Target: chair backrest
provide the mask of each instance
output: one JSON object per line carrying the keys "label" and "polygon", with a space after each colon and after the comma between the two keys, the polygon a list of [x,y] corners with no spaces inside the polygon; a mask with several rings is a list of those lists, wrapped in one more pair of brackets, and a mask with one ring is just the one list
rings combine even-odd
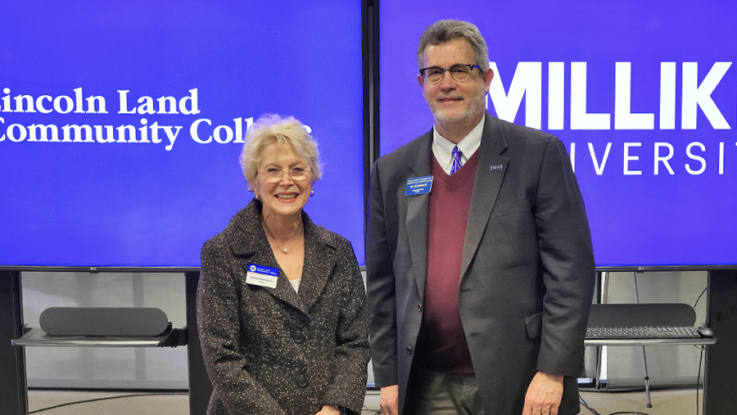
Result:
{"label": "chair backrest", "polygon": [[689,304],[681,303],[628,303],[626,304],[592,304],[591,311],[588,322],[588,327],[620,327],[643,326],[694,326],[696,319],[696,314],[693,308]]}
{"label": "chair backrest", "polygon": [[109,307],[52,307],[44,310],[39,317],[39,323],[43,331],[48,335],[67,336],[158,336],[169,328],[168,317],[161,309],[149,307],[127,307],[123,308]]}

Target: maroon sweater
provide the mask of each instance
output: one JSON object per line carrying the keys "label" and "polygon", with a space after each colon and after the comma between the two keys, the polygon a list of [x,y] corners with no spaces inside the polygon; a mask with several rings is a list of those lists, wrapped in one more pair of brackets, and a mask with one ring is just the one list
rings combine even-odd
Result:
{"label": "maroon sweater", "polygon": [[428,369],[442,372],[473,373],[473,367],[460,316],[458,303],[461,265],[465,235],[478,153],[477,151],[458,172],[451,176],[445,172],[434,157],[432,164],[433,183],[429,201],[428,246],[428,259],[423,312],[421,329],[417,343],[417,351],[421,364]]}

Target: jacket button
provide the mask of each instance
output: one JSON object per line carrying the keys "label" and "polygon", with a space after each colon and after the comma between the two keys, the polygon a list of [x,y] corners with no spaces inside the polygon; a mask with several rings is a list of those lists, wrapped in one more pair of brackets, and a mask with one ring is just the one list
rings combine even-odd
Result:
{"label": "jacket button", "polygon": [[293,340],[297,343],[302,343],[304,342],[306,338],[304,334],[300,331],[299,330],[295,330],[292,334],[292,336]]}
{"label": "jacket button", "polygon": [[296,378],[297,385],[301,387],[305,387],[308,383],[308,380],[306,376],[302,375],[298,375]]}
{"label": "jacket button", "polygon": [[407,354],[412,354],[412,347],[410,346],[409,345],[406,349]]}
{"label": "jacket button", "polygon": [[421,313],[422,311],[422,304],[418,304],[418,308]]}

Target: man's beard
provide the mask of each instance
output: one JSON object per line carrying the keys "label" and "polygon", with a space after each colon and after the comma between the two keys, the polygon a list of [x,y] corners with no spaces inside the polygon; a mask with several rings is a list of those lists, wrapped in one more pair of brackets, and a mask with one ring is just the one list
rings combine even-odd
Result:
{"label": "man's beard", "polygon": [[439,124],[454,123],[460,123],[463,125],[469,125],[474,122],[476,117],[485,111],[486,99],[485,94],[479,94],[479,95],[468,100],[468,105],[463,111],[455,115],[451,115],[444,113],[444,110],[437,108],[435,99],[429,103],[435,122]]}

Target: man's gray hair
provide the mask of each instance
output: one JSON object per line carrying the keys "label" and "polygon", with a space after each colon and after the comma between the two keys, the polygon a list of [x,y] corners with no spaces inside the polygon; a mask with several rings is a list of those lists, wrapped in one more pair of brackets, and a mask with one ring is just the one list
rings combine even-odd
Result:
{"label": "man's gray hair", "polygon": [[471,44],[474,54],[475,63],[485,72],[489,69],[488,47],[484,39],[476,26],[468,22],[452,20],[440,20],[428,27],[421,36],[417,54],[418,70],[423,68],[425,50],[428,45],[437,45],[458,38],[464,38]]}

